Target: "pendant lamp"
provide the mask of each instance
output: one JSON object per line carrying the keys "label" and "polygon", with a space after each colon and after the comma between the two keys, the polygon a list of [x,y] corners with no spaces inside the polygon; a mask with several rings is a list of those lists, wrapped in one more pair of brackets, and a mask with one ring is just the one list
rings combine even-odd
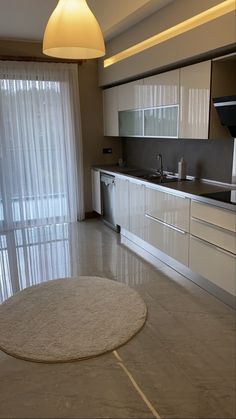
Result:
{"label": "pendant lamp", "polygon": [[49,56],[67,59],[86,59],[97,58],[105,55],[105,49],[103,37],[100,27],[95,17],[89,8],[85,0],[59,0],[58,4],[49,19],[45,30],[43,42],[43,53]]}

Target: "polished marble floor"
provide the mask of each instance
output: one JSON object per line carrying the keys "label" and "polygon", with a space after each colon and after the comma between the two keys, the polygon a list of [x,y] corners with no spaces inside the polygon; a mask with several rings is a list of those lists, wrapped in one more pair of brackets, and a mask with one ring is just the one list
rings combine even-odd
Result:
{"label": "polished marble floor", "polygon": [[19,360],[0,352],[0,418],[158,418],[201,419],[236,418],[236,339],[235,334],[236,318],[233,310],[161,262],[157,262],[155,267],[137,255],[121,241],[120,236],[97,220],[89,220],[85,222],[19,230],[0,235],[0,303],[27,286],[52,279],[80,275],[96,275],[127,283],[138,291],[148,306],[148,319],[144,328],[128,343],[116,351],[88,360],[63,364],[40,364]]}

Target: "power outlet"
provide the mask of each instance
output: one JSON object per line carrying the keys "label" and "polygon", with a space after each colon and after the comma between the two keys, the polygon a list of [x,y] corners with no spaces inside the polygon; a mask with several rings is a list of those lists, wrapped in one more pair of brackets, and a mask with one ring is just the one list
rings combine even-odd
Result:
{"label": "power outlet", "polygon": [[112,148],[103,148],[103,154],[112,154]]}

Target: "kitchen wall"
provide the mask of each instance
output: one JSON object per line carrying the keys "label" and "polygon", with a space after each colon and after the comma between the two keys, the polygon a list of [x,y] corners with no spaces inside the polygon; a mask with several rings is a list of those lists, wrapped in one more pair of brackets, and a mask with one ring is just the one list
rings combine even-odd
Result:
{"label": "kitchen wall", "polygon": [[[122,154],[121,147],[121,139],[105,138],[103,134],[102,105],[102,92],[98,85],[98,77],[97,60],[88,60],[78,64],[80,94],[81,116],[82,125],[83,143],[84,184],[85,210],[87,212],[92,211],[91,182],[90,170],[92,165],[99,164],[111,164],[116,163]],[[20,59],[24,58],[32,60],[36,59],[50,61],[56,61],[42,54],[42,44],[34,42],[18,42],[14,41],[0,40],[0,59]],[[112,147],[113,154],[103,154],[103,147]]]}
{"label": "kitchen wall", "polygon": [[[81,115],[83,138],[84,187],[85,205],[85,211],[88,212],[92,211],[91,190],[91,166],[98,164],[100,165],[117,163],[118,159],[122,156],[122,142],[120,138],[103,137],[103,123],[102,100],[102,91],[98,86],[98,81],[97,60],[88,60],[79,67],[79,79],[80,97]],[[112,148],[112,154],[103,154],[103,148]]]}
{"label": "kitchen wall", "polygon": [[203,178],[222,182],[231,183],[232,173],[232,160],[234,144],[234,139],[208,140],[194,140],[186,139],[182,140],[172,139],[153,139],[127,138],[123,140],[123,157],[128,166],[136,166],[141,168],[156,169],[160,166],[156,155],[160,152],[163,156],[163,165],[165,170],[177,172],[177,163],[182,156],[187,162],[187,174],[199,178]]}

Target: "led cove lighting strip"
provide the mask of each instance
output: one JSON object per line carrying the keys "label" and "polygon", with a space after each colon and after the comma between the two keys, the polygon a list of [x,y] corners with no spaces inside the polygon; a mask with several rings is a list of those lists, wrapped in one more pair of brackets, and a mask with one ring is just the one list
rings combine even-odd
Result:
{"label": "led cove lighting strip", "polygon": [[221,3],[176,25],[139,43],[127,49],[108,58],[104,60],[104,68],[116,63],[124,59],[132,56],[147,49],[188,31],[224,15],[233,11],[235,11],[236,0],[226,0]]}

